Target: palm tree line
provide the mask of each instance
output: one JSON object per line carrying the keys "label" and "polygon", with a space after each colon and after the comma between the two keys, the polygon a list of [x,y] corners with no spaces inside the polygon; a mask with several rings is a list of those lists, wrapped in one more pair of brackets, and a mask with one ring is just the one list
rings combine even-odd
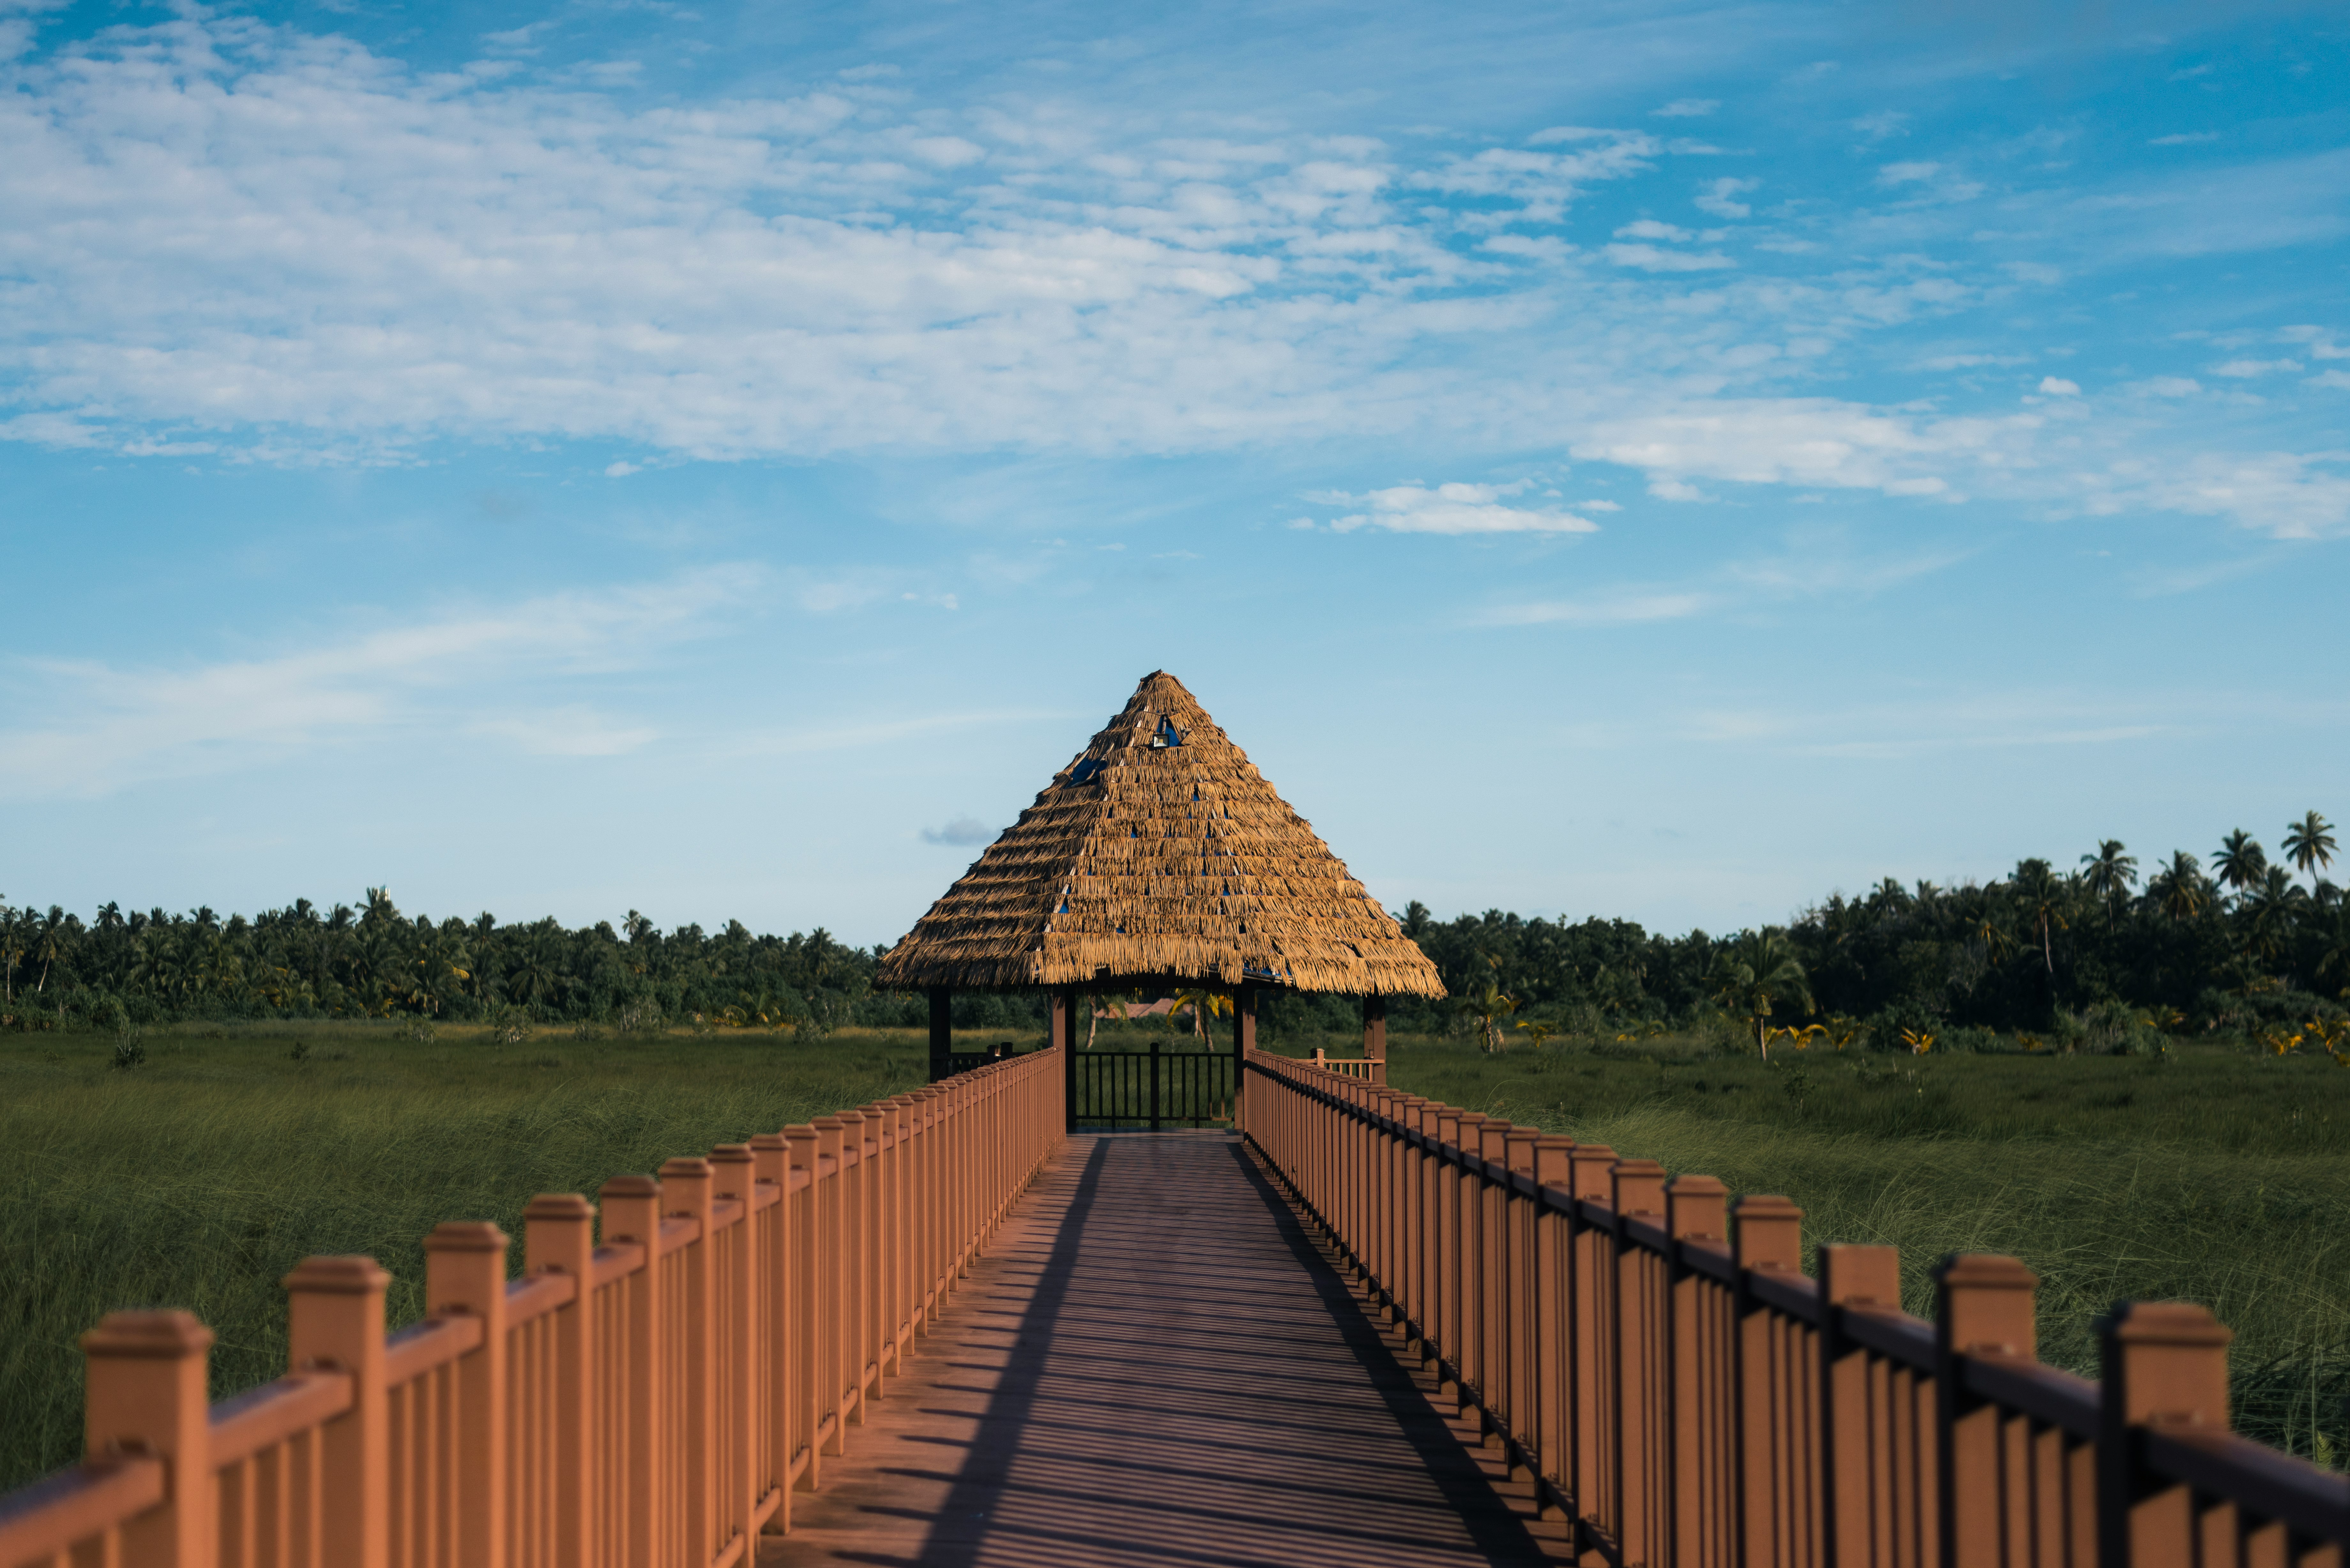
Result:
{"label": "palm tree line", "polygon": [[[1781,926],[1714,938],[1700,930],[1671,938],[1623,920],[1546,921],[1496,910],[1440,923],[1417,902],[1404,911],[1404,928],[1434,960],[1453,994],[1478,997],[1498,983],[1516,1005],[1519,1025],[1602,1031],[1628,1021],[1677,1025],[1726,1014],[1758,1037],[1806,1017],[1874,1021],[1881,1043],[1951,1027],[2012,1033],[2051,1030],[2095,1011],[2126,1009],[2174,1031],[2251,1033],[2268,1023],[2342,1014],[2350,985],[2350,899],[2325,877],[2339,850],[2333,826],[2314,810],[2285,827],[2276,862],[2246,829],[2228,833],[2209,862],[2178,849],[2141,877],[2139,862],[2120,840],[2105,839],[2069,868],[2026,857],[2006,877],[1950,887],[1886,879],[1859,896],[1833,895]],[[1399,1003],[1397,1027],[1438,1022],[1441,1014]]]}
{"label": "palm tree line", "polygon": [[[2268,1023],[2341,1014],[2350,986],[2350,899],[2324,877],[2339,851],[2332,825],[2314,810],[2286,827],[2276,863],[2245,829],[2226,834],[2209,864],[2179,849],[2146,874],[2120,840],[2105,840],[2070,868],[2027,857],[2006,877],[1948,888],[1886,879],[1859,896],[1833,895],[1779,928],[1666,936],[1624,919],[1550,920],[1493,910],[1441,922],[1415,900],[1401,923],[1436,963],[1455,1002],[1395,1001],[1389,1024],[1400,1032],[1466,1027],[1492,1043],[1507,1021],[1539,1034],[1732,1018],[1766,1045],[1772,1031],[1811,1017],[1868,1021],[1881,1044],[1939,1029],[2043,1031],[2095,1009],[2133,1008],[2175,1030],[2250,1032]],[[548,1022],[665,1018],[749,1026],[918,1025],[927,1017],[921,998],[875,993],[871,981],[882,950],[843,945],[825,931],[756,936],[736,920],[713,934],[690,924],[664,932],[635,910],[615,926],[403,917],[384,888],[369,888],[360,905],[319,909],[306,899],[252,917],[101,909],[88,923],[60,909],[0,908],[0,1017],[17,1026],[242,1017],[530,1018]],[[1350,1027],[1347,999],[1277,995],[1263,1004],[1268,1032]],[[1029,1027],[1042,1017],[1041,996],[958,995],[958,1027]]]}
{"label": "palm tree line", "polygon": [[[305,898],[250,919],[202,908],[184,913],[124,911],[109,902],[88,923],[54,905],[45,912],[0,905],[0,1012],[21,1023],[153,1022],[182,1017],[413,1017],[473,1021],[515,1015],[548,1022],[629,1017],[799,1027],[846,1023],[871,998],[870,978],[879,954],[839,943],[823,929],[783,938],[754,934],[737,921],[712,934],[689,924],[665,933],[633,909],[617,929],[608,921],[570,929],[550,918],[526,923],[403,917],[384,888],[369,888],[361,904],[320,909]],[[889,1023],[904,1009],[891,1000]]]}

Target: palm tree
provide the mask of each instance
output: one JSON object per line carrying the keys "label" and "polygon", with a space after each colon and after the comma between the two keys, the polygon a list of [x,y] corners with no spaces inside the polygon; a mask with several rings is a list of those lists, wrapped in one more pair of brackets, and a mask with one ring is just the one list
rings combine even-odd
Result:
{"label": "palm tree", "polygon": [[2043,941],[2044,965],[2050,977],[2054,978],[2052,927],[2062,929],[2066,925],[2063,916],[2066,889],[2064,879],[2057,876],[2047,860],[2034,857],[2019,862],[2012,882],[2015,897],[2026,919],[2026,923],[2036,927]]}
{"label": "palm tree", "polygon": [[1520,1001],[1502,989],[1498,980],[1499,960],[1488,958],[1488,966],[1494,973],[1489,976],[1480,990],[1463,998],[1461,1005],[1467,1015],[1477,1022],[1481,1045],[1487,1054],[1498,1054],[1505,1049],[1506,1039],[1501,1022],[1520,1008]]}
{"label": "palm tree", "polygon": [[2209,902],[2209,884],[2201,873],[2198,857],[2185,850],[2177,850],[2164,869],[2149,881],[2148,895],[2158,898],[2163,912],[2173,920],[2186,921],[2198,916]]}
{"label": "palm tree", "polygon": [[1206,1046],[1212,1044],[1209,1025],[1211,1018],[1231,1013],[1232,1004],[1230,997],[1203,987],[1178,992],[1169,1012],[1170,1022],[1175,1012],[1188,1009],[1191,1012],[1195,1034]]}
{"label": "palm tree", "polygon": [[2328,868],[2338,847],[2330,825],[2318,812],[2312,810],[2299,822],[2289,826],[2282,846],[2283,852],[2300,871],[2316,882],[2316,870]]}
{"label": "palm tree", "polygon": [[0,906],[0,1002],[13,1002],[13,974],[28,944],[31,917],[29,913]]}
{"label": "palm tree", "polygon": [[2250,919],[2249,943],[2264,959],[2273,961],[2283,949],[2297,920],[2301,906],[2309,901],[2305,892],[2292,882],[2283,867],[2269,867],[2259,888],[2246,899],[2243,907]]}
{"label": "palm tree", "polygon": [[1768,1062],[1769,1022],[1775,1003],[1801,1002],[1807,1012],[1815,1010],[1806,974],[1797,954],[1780,928],[1747,932],[1720,951],[1711,978],[1716,1001],[1743,1015],[1753,1026],[1760,1054]]}
{"label": "palm tree", "polygon": [[2225,837],[2214,861],[2214,870],[2220,883],[2241,894],[2260,883],[2265,876],[2267,866],[2264,852],[2244,829],[2237,828]]}
{"label": "palm tree", "polygon": [[2002,906],[1988,891],[1978,897],[1971,912],[1967,918],[1967,933],[1982,943],[1989,961],[1994,966],[2013,948],[2013,940],[2006,927]]}
{"label": "palm tree", "polygon": [[71,930],[61,907],[52,906],[32,936],[31,956],[41,963],[43,971],[36,992],[45,992],[49,970],[55,961],[63,955],[69,941]]}
{"label": "palm tree", "polygon": [[2110,925],[2137,879],[2137,859],[2126,854],[2122,840],[2102,840],[2095,855],[2082,857],[2082,864],[2088,867],[2082,877],[2088,892],[2106,902]]}

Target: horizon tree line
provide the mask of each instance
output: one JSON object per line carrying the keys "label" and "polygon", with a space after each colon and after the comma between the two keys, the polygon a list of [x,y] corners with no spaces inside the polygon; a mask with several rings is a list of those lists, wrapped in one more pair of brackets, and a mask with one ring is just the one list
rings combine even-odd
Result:
{"label": "horizon tree line", "polygon": [[[1625,919],[1551,920],[1497,910],[1440,921],[1413,900],[1399,922],[1440,968],[1451,999],[1394,1002],[1390,1026],[1407,1031],[1460,1027],[1495,1042],[1506,1018],[1542,1035],[1623,1025],[1680,1026],[1719,1015],[1742,1019],[1767,1044],[1768,1020],[1826,1015],[1870,1022],[1881,1042],[1907,1030],[2043,1031],[2090,1016],[2138,1009],[2168,1029],[2248,1031],[2285,1019],[2340,1015],[2350,987],[2350,899],[2324,877],[2339,852],[2333,825],[2314,810],[2286,827],[2278,863],[2241,827],[2226,834],[2209,864],[2178,849],[2146,877],[2121,840],[2105,839],[2069,869],[2027,857],[2005,877],[1950,887],[1886,879],[1858,897],[1835,893],[1786,922],[1714,938],[1701,929],[1668,937]],[[100,908],[88,923],[65,909],[0,907],[0,1026],[104,1026],[184,1018],[400,1017],[583,1022],[658,1019],[823,1031],[847,1023],[916,1026],[926,1018],[922,998],[875,992],[871,981],[883,950],[842,944],[823,928],[785,937],[686,924],[664,932],[640,913],[588,926],[403,916],[385,888],[369,888],[359,905],[294,903],[253,916]],[[1350,1028],[1349,1000],[1274,993],[1263,1005],[1268,1030]],[[1042,995],[958,995],[957,1025],[1033,1029],[1042,1017]]]}

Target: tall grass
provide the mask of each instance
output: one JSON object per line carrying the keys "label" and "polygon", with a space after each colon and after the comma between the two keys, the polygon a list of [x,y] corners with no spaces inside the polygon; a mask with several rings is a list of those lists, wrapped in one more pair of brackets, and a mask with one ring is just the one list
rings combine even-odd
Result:
{"label": "tall grass", "polygon": [[2054,1364],[2095,1375],[2095,1318],[2120,1298],[2199,1301],[2236,1332],[2231,1358],[2239,1428],[2260,1439],[2339,1465],[2350,1444],[2350,1075],[2322,1058],[2281,1060],[2221,1047],[2182,1046],[2161,1057],[1972,1055],[1936,1059],[1800,1056],[1778,1067],[1671,1037],[1604,1051],[1520,1050],[1492,1058],[1465,1044],[1407,1038],[1390,1046],[1394,1086],[1722,1179],[1736,1192],[1783,1192],[1804,1209],[1807,1251],[1826,1241],[1898,1245],[1908,1311],[1931,1316],[1930,1265],[1953,1251],[2012,1253],[2038,1273],[2041,1354]]}
{"label": "tall grass", "polygon": [[520,1209],[538,1191],[593,1191],[608,1178],[901,1091],[923,1081],[924,1049],[912,1033],[844,1035],[802,1045],[780,1036],[584,1041],[553,1034],[501,1048],[468,1033],[420,1044],[388,1027],[313,1025],[232,1033],[212,1028],[149,1033],[143,1065],[115,1071],[110,1036],[14,1035],[0,1046],[0,1490],[73,1460],[80,1453],[81,1362],[76,1337],[110,1309],[170,1304],[197,1313],[216,1333],[212,1390],[219,1398],[285,1370],[283,1275],[311,1253],[371,1253],[395,1275],[389,1309],[396,1324],[421,1314],[422,1236],[444,1219],[494,1219],[520,1242]]}

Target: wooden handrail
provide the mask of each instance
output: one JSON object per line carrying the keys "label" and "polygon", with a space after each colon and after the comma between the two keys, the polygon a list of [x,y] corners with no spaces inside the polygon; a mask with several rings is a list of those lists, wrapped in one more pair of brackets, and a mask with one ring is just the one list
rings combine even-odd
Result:
{"label": "wooden handrail", "polygon": [[2225,1332],[2199,1307],[2125,1305],[2101,1323],[2106,1371],[2100,1384],[2044,1366],[2032,1355],[2031,1275],[2010,1259],[1955,1256],[1936,1270],[1939,1305],[1932,1324],[1903,1314],[1893,1249],[1824,1247],[1824,1278],[1800,1272],[1800,1211],[1782,1198],[1729,1199],[1721,1185],[1428,1101],[1311,1063],[1252,1051],[1244,1059],[1246,1135],[1446,1387],[1575,1522],[1577,1550],[1611,1563],[1826,1564],[2004,1563],[2014,1542],[2093,1543],[2095,1568],[2145,1568],[2192,1561],[2339,1568],[2350,1536],[2350,1480],[2226,1431]]}
{"label": "wooden handrail", "polygon": [[[852,1112],[606,1184],[600,1207],[577,1195],[543,1195],[529,1204],[526,1269],[507,1278],[507,1237],[485,1223],[442,1225],[427,1241],[429,1318],[388,1334],[382,1322],[388,1276],[369,1259],[313,1258],[287,1277],[293,1369],[282,1379],[211,1407],[203,1400],[210,1334],[183,1313],[115,1314],[84,1340],[90,1361],[90,1461],[0,1499],[0,1568],[87,1560],[204,1568],[266,1560],[286,1568],[388,1568],[394,1560],[502,1562],[514,1568],[644,1560],[747,1565],[760,1533],[789,1530],[792,1489],[816,1485],[825,1459],[845,1452],[853,1414],[890,1377],[1063,1136],[1060,1061],[1050,1052],[1011,1058]],[[407,1533],[430,1521],[433,1547]]]}

